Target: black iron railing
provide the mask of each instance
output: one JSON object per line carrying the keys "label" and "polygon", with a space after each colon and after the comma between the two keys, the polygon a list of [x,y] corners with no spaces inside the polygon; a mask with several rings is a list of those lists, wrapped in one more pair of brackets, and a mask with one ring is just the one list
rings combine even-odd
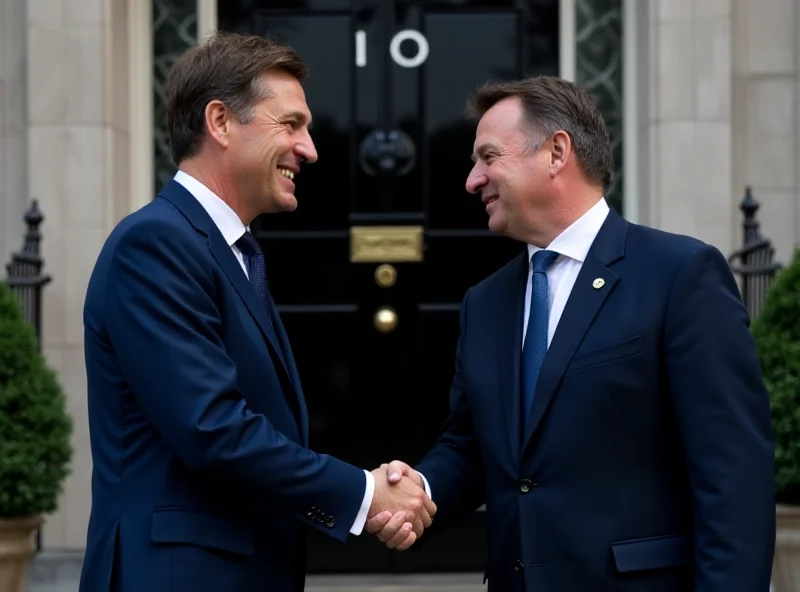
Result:
{"label": "black iron railing", "polygon": [[35,200],[24,216],[24,221],[27,227],[22,250],[12,254],[11,262],[6,265],[7,276],[4,281],[14,290],[20,301],[23,315],[27,322],[35,328],[38,346],[41,350],[41,333],[42,295],[43,288],[52,280],[49,276],[42,274],[42,270],[44,263],[40,253],[41,234],[39,227],[43,221],[43,217]]}
{"label": "black iron railing", "polygon": [[777,272],[782,266],[773,260],[775,250],[770,240],[762,236],[759,229],[760,225],[756,218],[756,213],[761,205],[753,198],[751,188],[747,187],[740,206],[743,216],[743,246],[731,254],[728,259],[732,269],[739,281],[742,299],[750,314],[751,319],[756,317],[760,310],[765,296]]}

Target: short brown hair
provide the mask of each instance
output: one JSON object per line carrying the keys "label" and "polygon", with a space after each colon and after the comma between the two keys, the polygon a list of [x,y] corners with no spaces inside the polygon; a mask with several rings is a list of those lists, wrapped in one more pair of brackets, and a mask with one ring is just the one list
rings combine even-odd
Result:
{"label": "short brown hair", "polygon": [[611,144],[604,120],[595,102],[589,94],[577,84],[554,76],[538,76],[517,81],[488,84],[480,88],[468,98],[467,111],[472,118],[479,119],[495,104],[508,97],[519,97],[522,102],[526,120],[537,135],[550,136],[561,129],[570,136],[580,169],[590,182],[601,185],[606,191],[612,182],[613,161]]}
{"label": "short brown hair", "polygon": [[199,151],[205,130],[205,107],[211,100],[221,100],[242,123],[248,123],[252,117],[255,105],[269,95],[269,90],[262,83],[261,76],[270,69],[280,69],[292,75],[302,82],[308,75],[308,68],[291,47],[260,36],[218,32],[202,44],[188,50],[176,61],[168,76],[166,85],[167,107],[167,125],[173,161],[177,165]]}

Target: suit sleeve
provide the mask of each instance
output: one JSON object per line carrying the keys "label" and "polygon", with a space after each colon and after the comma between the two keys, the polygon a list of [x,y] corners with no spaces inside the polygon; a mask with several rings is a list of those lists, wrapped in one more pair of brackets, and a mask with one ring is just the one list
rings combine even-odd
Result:
{"label": "suit sleeve", "polygon": [[468,292],[463,301],[460,313],[460,334],[456,356],[455,371],[450,393],[450,412],[437,443],[415,468],[425,479],[426,489],[433,493],[432,498],[437,506],[437,513],[432,525],[420,542],[427,540],[434,534],[476,509],[485,502],[483,466],[464,379],[464,357],[467,326]]}
{"label": "suit sleeve", "polygon": [[694,507],[693,513],[696,572],[694,590],[698,592],[752,592],[769,590],[775,537],[774,457],[770,406],[754,344],[749,329],[749,317],[727,262],[718,250],[705,245],[687,257],[676,277],[667,311],[665,330],[665,349],[669,388],[684,449]]}
{"label": "suit sleeve", "polygon": [[147,222],[130,227],[120,239],[110,260],[103,300],[103,313],[109,337],[123,374],[143,410],[168,445],[186,466],[281,508],[302,523],[313,526],[338,539],[345,540],[362,504],[366,483],[364,471],[332,457],[305,449],[275,430],[266,416],[252,411],[237,386],[237,370],[223,343],[221,317],[215,301],[216,288],[211,266],[215,264],[203,242],[195,241],[165,222]]}

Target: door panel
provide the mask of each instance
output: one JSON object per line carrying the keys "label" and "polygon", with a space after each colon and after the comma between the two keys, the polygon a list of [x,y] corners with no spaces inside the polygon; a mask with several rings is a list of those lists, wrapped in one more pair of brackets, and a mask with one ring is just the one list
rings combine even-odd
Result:
{"label": "door panel", "polygon": [[323,334],[340,336],[336,348],[331,349],[325,340],[310,340],[302,342],[302,347],[297,347],[294,343],[292,349],[299,368],[314,368],[314,372],[305,372],[302,376],[303,392],[314,393],[324,392],[326,397],[315,397],[313,404],[315,411],[309,418],[309,428],[314,437],[315,447],[339,458],[352,457],[354,442],[341,434],[359,432],[358,420],[360,412],[350,394],[357,387],[358,375],[352,371],[351,360],[358,357],[358,343],[353,337],[358,324],[357,309],[353,306],[328,306],[315,309],[310,307],[285,305],[281,311],[281,318],[290,337],[302,335],[315,331]]}
{"label": "door panel", "polygon": [[[316,0],[233,0],[219,3],[219,28],[268,36],[289,42],[309,65],[310,76],[305,85],[319,161],[304,167],[296,178],[297,212],[259,218],[252,226],[264,249],[272,292],[289,334],[308,404],[312,448],[369,469],[396,457],[415,464],[435,442],[447,414],[457,340],[460,303],[466,291],[519,252],[521,245],[490,233],[481,201],[463,188],[471,166],[474,125],[464,119],[465,98],[482,82],[558,71],[558,0]],[[390,553],[372,536],[351,537],[345,545],[310,531],[308,572],[425,571],[482,571],[486,560],[484,512],[480,511],[428,543],[422,552]],[[363,227],[420,227],[423,234],[422,260],[352,262],[351,231]],[[390,264],[397,278],[383,288],[375,277],[380,264]],[[376,323],[377,317],[396,321],[396,327]]]}
{"label": "door panel", "polygon": [[425,136],[429,143],[424,165],[428,175],[428,211],[430,228],[473,228],[486,229],[486,216],[482,202],[466,192],[464,185],[472,165],[470,158],[474,137],[474,125],[464,120],[465,99],[480,81],[512,79],[518,69],[517,33],[518,19],[517,14],[462,14],[439,13],[424,16],[425,33],[431,40],[431,53],[422,80]]}
{"label": "door panel", "polygon": [[318,153],[326,155],[312,166],[304,167],[298,180],[303,190],[297,194],[303,200],[295,213],[278,216],[274,228],[282,230],[345,229],[352,205],[351,198],[354,194],[351,156],[347,148],[357,140],[353,116],[354,99],[351,39],[351,20],[349,14],[321,14],[306,11],[295,14],[284,12],[277,16],[256,12],[253,21],[254,32],[265,33],[290,42],[309,65],[311,74],[304,87],[312,114],[312,134]]}

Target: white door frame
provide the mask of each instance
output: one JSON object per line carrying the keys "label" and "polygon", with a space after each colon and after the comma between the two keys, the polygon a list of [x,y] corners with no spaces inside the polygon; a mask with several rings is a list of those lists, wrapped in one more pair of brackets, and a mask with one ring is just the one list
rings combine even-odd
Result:
{"label": "white door frame", "polygon": [[129,0],[128,9],[128,83],[129,135],[129,194],[130,198],[129,209],[132,213],[153,199],[154,177],[153,104],[152,16],[151,0]]}
{"label": "white door frame", "polygon": [[564,79],[570,81],[575,81],[576,71],[576,19],[575,0],[559,0],[559,76]]}
{"label": "white door frame", "polygon": [[203,40],[216,30],[218,25],[217,14],[218,16],[217,7],[218,5],[217,0],[197,0],[197,27],[199,40]]}
{"label": "white door frame", "polygon": [[622,9],[623,81],[623,165],[624,169],[623,188],[623,214],[628,221],[641,224],[639,205],[640,178],[639,159],[639,131],[638,56],[637,37],[638,3],[642,0],[621,0]]}

